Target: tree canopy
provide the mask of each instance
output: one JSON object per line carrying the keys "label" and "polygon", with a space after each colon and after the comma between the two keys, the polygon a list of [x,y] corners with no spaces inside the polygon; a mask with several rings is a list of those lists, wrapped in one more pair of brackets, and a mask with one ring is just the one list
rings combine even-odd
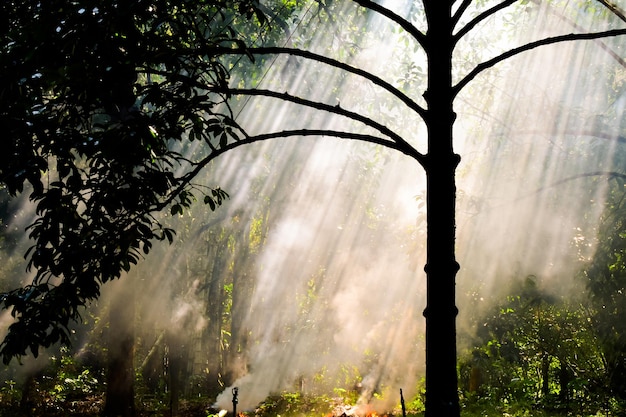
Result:
{"label": "tree canopy", "polygon": [[36,219],[27,229],[35,244],[28,250],[28,267],[34,271],[33,282],[1,295],[3,308],[11,309],[15,320],[0,348],[5,363],[30,351],[36,356],[39,349],[59,341],[69,343],[69,322],[79,317],[79,308],[99,296],[100,285],[121,275],[150,250],[153,239],[173,241],[174,231],[161,225],[153,214],[169,207],[173,215],[179,213],[199,195],[214,210],[228,195],[218,187],[200,190],[193,182],[194,174],[206,163],[201,152],[192,161],[182,154],[194,140],[204,138],[207,144],[224,142],[228,136],[237,138],[238,126],[222,105],[228,97],[223,91],[229,79],[228,69],[207,51],[218,46],[228,47],[245,45],[233,27],[241,20],[254,22],[259,28],[265,19],[254,0],[214,1],[150,1],[4,2],[0,8],[2,23],[0,65],[0,125],[5,133],[5,150],[0,158],[0,181],[10,195],[27,194],[36,207]]}

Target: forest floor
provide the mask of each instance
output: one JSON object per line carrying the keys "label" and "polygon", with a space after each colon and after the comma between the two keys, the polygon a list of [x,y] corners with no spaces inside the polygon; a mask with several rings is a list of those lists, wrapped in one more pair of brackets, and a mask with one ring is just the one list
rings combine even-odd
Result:
{"label": "forest floor", "polygon": [[[102,395],[94,395],[78,400],[58,402],[47,402],[43,404],[33,404],[28,406],[24,406],[18,403],[7,404],[2,402],[0,405],[0,417],[100,417],[103,409],[104,400]],[[154,404],[139,404],[136,410],[136,417],[168,417],[174,414],[178,417],[206,417],[211,415],[207,404],[200,402],[195,402],[181,401],[177,413],[172,413],[170,408],[165,404],[156,405]]]}
{"label": "forest floor", "polygon": [[[255,411],[240,413],[237,417],[396,417],[402,416],[400,409],[388,414],[378,414],[370,408],[361,406],[352,406],[333,398],[322,401],[309,401],[296,395],[269,396]],[[17,396],[11,397],[3,396],[0,391],[0,417],[101,417],[104,404],[104,394],[99,393],[77,397],[71,399],[55,397],[48,394],[38,397],[37,401],[26,404]],[[212,403],[208,398],[198,398],[191,400],[180,400],[177,412],[173,412],[167,401],[159,401],[154,399],[137,401],[135,417],[218,417],[219,410],[209,408]],[[602,411],[578,413],[555,410],[550,411],[526,407],[505,407],[485,403],[462,408],[461,417],[561,417],[574,415],[584,417],[600,417],[623,415],[609,413]],[[414,410],[407,410],[407,417],[422,417],[424,413]],[[232,417],[232,411],[224,414],[219,413],[223,417]]]}

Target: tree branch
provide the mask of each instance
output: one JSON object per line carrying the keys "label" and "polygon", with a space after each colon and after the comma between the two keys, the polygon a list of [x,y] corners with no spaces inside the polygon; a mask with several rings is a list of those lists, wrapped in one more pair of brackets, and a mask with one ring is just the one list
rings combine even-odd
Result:
{"label": "tree branch", "polygon": [[331,66],[362,77],[387,91],[405,104],[409,108],[417,113],[423,118],[425,115],[425,109],[418,104],[391,84],[367,71],[357,68],[331,58],[311,52],[294,48],[280,47],[260,47],[256,48],[239,49],[221,48],[217,49],[218,54],[266,55],[277,54],[286,54],[294,56],[298,56],[315,61],[326,64]]}
{"label": "tree branch", "polygon": [[[626,62],[623,58],[610,48],[600,39],[596,39],[595,41],[597,45],[623,67],[626,68]],[[578,30],[584,33],[585,29],[574,21],[564,16],[564,15],[553,10],[549,10],[558,18],[577,30]],[[609,3],[605,0],[597,0],[620,18],[626,22],[623,17],[623,15],[617,7]],[[535,4],[539,5],[541,0],[531,0]]]}
{"label": "tree branch", "polygon": [[[506,0],[502,2],[481,13],[469,22],[454,35],[455,43],[457,42],[464,36],[474,28],[481,22],[499,11],[504,9],[509,6],[518,1],[519,0]],[[456,26],[462,14],[472,1],[470,0],[465,0],[453,18],[454,20],[454,25]]]}
{"label": "tree branch", "polygon": [[[566,130],[561,130],[555,131],[548,133],[551,135],[564,135],[581,136],[585,136],[598,139],[602,139],[610,141],[614,141],[621,144],[626,144],[626,137],[624,136],[591,130],[585,130],[579,131],[574,129],[572,130],[564,129]],[[544,131],[536,130],[519,130],[514,133],[515,136],[520,135],[533,135],[548,134]]]}
{"label": "tree branch", "polygon": [[453,16],[453,28],[457,24],[463,14],[467,9],[472,2],[472,0],[463,0],[463,1]]}
{"label": "tree branch", "polygon": [[415,39],[420,45],[420,46],[424,47],[425,35],[412,24],[408,21],[390,10],[370,0],[352,0],[356,3],[363,7],[374,11],[388,18],[399,25],[401,27]]}
{"label": "tree branch", "polygon": [[307,107],[339,115],[358,122],[375,129],[391,139],[391,140],[398,148],[396,149],[406,148],[406,151],[402,150],[403,153],[410,154],[417,152],[404,139],[385,126],[373,120],[358,113],[343,109],[339,104],[335,105],[331,105],[310,100],[294,96],[286,92],[282,93],[270,90],[258,89],[243,89],[229,88],[227,93],[234,95],[262,96],[275,98]]}
{"label": "tree branch", "polygon": [[619,18],[623,21],[626,22],[626,15],[625,15],[623,10],[621,9],[616,5],[607,0],[597,0]]}
{"label": "tree branch", "polygon": [[455,96],[471,81],[479,74],[483,71],[490,68],[503,61],[509,58],[527,51],[543,46],[562,42],[566,42],[580,40],[591,40],[622,35],[626,35],[626,29],[615,29],[606,31],[590,33],[585,33],[569,34],[551,37],[532,42],[510,50],[499,55],[478,65],[470,72],[458,83],[453,88],[453,95]]}
{"label": "tree branch", "polygon": [[362,134],[351,132],[322,129],[297,129],[293,130],[286,130],[277,132],[273,132],[250,136],[237,142],[233,142],[227,146],[230,149],[219,150],[220,154],[238,146],[265,140],[298,136],[310,136],[333,137],[343,139],[357,140],[379,145],[399,151],[404,154],[413,158],[422,163],[424,159],[424,155],[420,153],[411,147],[400,146],[395,142],[379,137],[367,134]]}
{"label": "tree branch", "polygon": [[557,187],[566,183],[586,178],[599,177],[604,177],[608,180],[619,178],[626,181],[626,174],[613,171],[596,171],[594,172],[584,173],[567,177],[531,191],[521,196],[492,205],[487,205],[484,209],[488,211],[501,208],[536,196],[544,192]]}
{"label": "tree branch", "polygon": [[322,129],[297,129],[295,130],[287,130],[256,135],[251,136],[247,136],[243,139],[231,142],[226,145],[215,150],[201,160],[196,162],[192,170],[183,175],[179,180],[180,182],[176,189],[171,192],[167,198],[154,207],[154,211],[159,211],[166,207],[185,187],[187,187],[203,168],[216,158],[225,153],[241,146],[267,140],[281,138],[309,136],[333,137],[344,139],[358,140],[378,145],[397,150],[415,159],[419,163],[423,165],[425,160],[424,155],[419,152],[409,145],[402,141],[406,146],[399,144],[394,141],[367,134],[363,134],[341,131]]}

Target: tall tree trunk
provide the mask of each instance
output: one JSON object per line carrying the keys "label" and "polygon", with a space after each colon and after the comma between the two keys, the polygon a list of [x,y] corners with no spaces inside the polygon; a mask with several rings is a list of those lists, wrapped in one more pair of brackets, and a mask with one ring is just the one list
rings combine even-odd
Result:
{"label": "tall tree trunk", "polygon": [[247,330],[244,326],[247,309],[247,304],[251,298],[251,287],[247,256],[242,259],[243,268],[238,268],[239,273],[233,275],[232,305],[231,310],[231,341],[228,359],[227,383],[230,385],[247,372],[247,358],[248,334]]}
{"label": "tall tree trunk", "polygon": [[207,259],[212,260],[208,270],[206,286],[207,292],[207,299],[206,314],[208,321],[203,337],[203,346],[206,353],[207,361],[206,365],[209,371],[206,389],[209,395],[218,395],[223,389],[221,380],[224,374],[223,361],[223,337],[222,332],[224,324],[223,317],[226,294],[224,290],[224,279],[227,274],[227,263],[228,259],[227,248],[227,238],[220,238],[222,233],[209,232],[207,255]]}
{"label": "tall tree trunk", "polygon": [[434,157],[427,172],[428,202],[428,212],[427,263],[425,269],[427,276],[427,304],[424,313],[426,320],[426,417],[435,417],[460,416],[457,387],[458,383],[456,364],[456,322],[457,309],[455,305],[455,277],[459,267],[454,255],[454,206],[455,202],[454,161]]}
{"label": "tall tree trunk", "polygon": [[559,394],[559,399],[564,406],[566,411],[569,410],[569,384],[572,380],[572,376],[568,368],[566,363],[564,361],[560,361],[559,376],[559,383],[560,387]]}
{"label": "tall tree trunk", "polygon": [[133,365],[134,353],[134,319],[135,307],[133,291],[127,284],[119,295],[118,293],[111,303],[109,315],[109,327],[108,366],[106,400],[103,415],[107,417],[135,417],[134,392],[134,369]]}
{"label": "tall tree trunk", "polygon": [[549,372],[550,366],[549,355],[545,352],[542,357],[541,364],[541,373],[542,381],[541,394],[545,399],[549,394]]}
{"label": "tall tree trunk", "polygon": [[241,224],[236,232],[238,237],[234,261],[237,273],[233,273],[233,281],[231,315],[231,342],[229,355],[228,374],[228,385],[232,384],[235,380],[243,376],[247,371],[247,355],[249,340],[249,330],[244,325],[253,293],[254,269],[252,249],[250,245],[250,226],[249,222],[245,222],[245,224]]}
{"label": "tall tree trunk", "polygon": [[168,358],[168,379],[169,405],[170,417],[177,416],[179,409],[180,391],[182,367],[184,366],[182,351],[182,345],[179,333],[179,329],[172,329],[167,332]]}
{"label": "tall tree trunk", "polygon": [[451,2],[447,0],[424,0],[428,24],[425,45],[428,62],[428,87],[424,97],[428,105],[425,120],[428,131],[428,152],[424,166],[427,178],[427,262],[425,268],[427,276],[427,304],[424,313],[426,320],[426,417],[458,417],[460,413],[458,395],[458,380],[456,366],[456,332],[455,279],[459,266],[455,258],[455,200],[456,196],[455,173],[460,157],[453,152],[453,127],[456,116],[453,110],[452,69],[452,54],[454,49],[453,22],[451,15]]}

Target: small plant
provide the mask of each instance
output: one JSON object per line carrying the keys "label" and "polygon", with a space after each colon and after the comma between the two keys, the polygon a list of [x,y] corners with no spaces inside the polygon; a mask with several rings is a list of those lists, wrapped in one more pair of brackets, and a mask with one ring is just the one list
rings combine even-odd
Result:
{"label": "small plant", "polygon": [[298,416],[302,415],[313,416],[325,416],[332,411],[332,402],[328,397],[323,395],[317,396],[304,395],[298,392],[283,392],[282,394],[268,397],[255,411],[255,416],[259,417],[270,416]]}
{"label": "small plant", "polygon": [[90,374],[90,370],[86,369],[75,377],[67,375],[62,372],[59,373],[59,380],[54,386],[52,394],[53,398],[58,401],[64,401],[75,398],[83,397],[97,391],[99,384],[98,380]]}
{"label": "small plant", "polygon": [[12,380],[7,380],[0,390],[0,403],[6,405],[10,405],[17,404],[21,397],[21,390],[17,386],[16,381]]}
{"label": "small plant", "polygon": [[89,368],[84,368],[78,364],[70,353],[65,347],[61,349],[60,358],[52,357],[52,371],[57,373],[54,377],[49,378],[50,384],[47,389],[50,399],[54,402],[62,402],[86,397],[99,391],[101,387],[98,379]]}

